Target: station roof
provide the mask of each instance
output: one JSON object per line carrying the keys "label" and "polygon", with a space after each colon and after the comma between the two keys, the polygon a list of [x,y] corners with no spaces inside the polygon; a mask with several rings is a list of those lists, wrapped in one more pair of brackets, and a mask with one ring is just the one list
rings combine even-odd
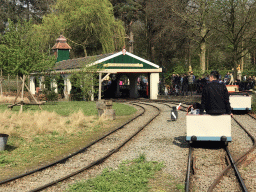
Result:
{"label": "station roof", "polygon": [[73,59],[66,60],[58,62],[55,66],[54,69],[56,72],[59,71],[68,73],[71,70],[78,70],[83,68],[87,66],[97,66],[100,70],[101,72],[110,73],[129,73],[136,72],[140,73],[155,72],[162,72],[162,68],[161,68],[157,65],[151,62],[126,51],[127,50],[124,50],[119,52],[115,53],[104,54],[95,56],[90,56],[81,58]]}

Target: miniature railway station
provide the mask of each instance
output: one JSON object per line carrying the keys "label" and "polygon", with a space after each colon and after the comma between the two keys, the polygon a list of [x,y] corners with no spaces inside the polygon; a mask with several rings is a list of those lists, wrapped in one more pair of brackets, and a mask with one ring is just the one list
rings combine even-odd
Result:
{"label": "miniature railway station", "polygon": [[[125,49],[119,52],[73,59],[69,59],[69,55],[71,47],[68,45],[64,36],[60,36],[53,47],[54,53],[57,59],[54,69],[46,73],[32,73],[29,77],[29,87],[25,85],[32,99],[29,105],[37,105],[41,109],[40,105],[44,104],[44,102],[39,102],[33,97],[40,89],[45,87],[44,80],[46,75],[54,77],[55,74],[59,74],[63,79],[63,96],[68,100],[72,93],[73,86],[71,82],[71,78],[72,74],[83,70],[90,75],[90,73],[96,73],[98,86],[91,85],[92,93],[94,89],[98,89],[98,95],[91,95],[91,101],[98,100],[96,104],[99,116],[103,115],[112,121],[116,118],[114,109],[112,109],[113,102],[108,98],[131,98],[136,99],[142,97],[156,101],[151,103],[148,99],[143,101],[137,100],[130,104],[145,111],[138,115],[127,123],[107,134],[93,143],[100,143],[102,139],[106,138],[103,146],[110,145],[101,149],[107,155],[100,157],[97,153],[99,148],[94,148],[93,144],[84,148],[85,153],[87,148],[92,147],[92,154],[87,153],[85,156],[91,155],[93,160],[96,155],[100,160],[94,160],[103,163],[105,159],[110,158],[109,151],[113,154],[118,151],[129,141],[134,137],[143,140],[141,150],[146,153],[151,154],[157,159],[165,159],[172,173],[177,172],[179,173],[178,177],[184,184],[185,191],[192,191],[193,185],[196,186],[195,182],[197,178],[197,173],[200,177],[200,171],[194,172],[194,167],[201,166],[201,170],[209,168],[204,166],[205,162],[201,165],[197,162],[205,160],[208,164],[208,155],[201,155],[209,149],[205,150],[202,143],[212,143],[216,144],[223,143],[223,147],[226,151],[231,163],[227,167],[231,168],[233,166],[240,184],[240,189],[247,191],[245,184],[247,185],[249,179],[246,177],[242,178],[229,152],[228,144],[230,144],[232,153],[240,155],[238,160],[244,158],[240,153],[239,149],[234,149],[233,145],[239,145],[238,136],[240,137],[242,131],[243,138],[240,140],[246,143],[248,139],[247,133],[253,142],[253,146],[255,149],[255,140],[239,122],[244,122],[247,117],[247,122],[255,123],[255,119],[249,116],[243,117],[236,115],[235,118],[227,114],[217,115],[202,114],[189,112],[191,106],[191,102],[196,102],[198,98],[191,95],[189,104],[185,104],[185,100],[189,97],[178,97],[182,100],[163,99],[157,102],[159,90],[159,74],[163,71],[158,65],[126,51]],[[233,111],[251,110],[251,105],[252,97],[248,94],[239,91],[239,86],[227,86],[230,95],[229,100]],[[127,129],[121,137],[119,132],[116,135],[116,140],[124,140],[122,144],[117,148],[110,150],[112,146],[113,142],[112,138],[116,131],[122,128]],[[48,184],[44,185],[38,184],[39,190],[63,181],[66,176],[62,178],[56,178]],[[132,150],[138,146],[129,148],[129,152],[120,150],[119,156],[120,162],[125,154],[138,153]],[[50,85],[57,94],[60,86],[57,79],[53,79]],[[221,148],[213,148],[218,159],[225,159]],[[133,127],[135,132],[128,137],[127,132],[130,131],[130,126],[124,127],[130,123]],[[146,127],[144,132],[150,139],[136,135]],[[214,162],[209,165],[214,168],[222,165],[221,162]],[[8,106],[12,109],[16,105],[20,105],[27,104],[23,102]],[[201,143],[202,148],[195,148],[195,143]],[[94,67],[93,71],[86,71],[85,67]],[[154,147],[158,147],[158,152],[164,150],[164,153],[157,154]],[[60,167],[59,176],[64,175],[64,171]],[[79,151],[66,158],[65,160],[80,153]],[[139,123],[143,123],[143,126],[137,130]],[[26,186],[27,179],[23,178],[24,186]],[[3,180],[1,184],[9,183],[8,180]],[[178,112],[181,106],[185,109]],[[25,175],[30,177],[31,171]],[[163,148],[161,141],[166,143]],[[207,178],[210,184],[212,178]],[[65,161],[62,159],[55,164]],[[21,79],[24,85],[25,78]],[[177,167],[183,167],[177,171]],[[174,120],[170,113],[174,115]],[[81,170],[86,170],[82,166]],[[45,173],[41,173],[43,178]],[[197,190],[201,187],[197,185]],[[250,153],[251,148],[246,154]],[[132,125],[135,119],[137,121]],[[131,145],[137,145],[135,142]],[[153,147],[147,147],[152,144]],[[185,171],[187,165],[187,174]],[[12,178],[10,180],[14,180],[17,178]],[[209,184],[205,185],[210,188]],[[143,119],[139,119],[141,115]],[[236,121],[238,125],[234,125]]]}
{"label": "miniature railway station", "polygon": [[[65,98],[69,97],[72,89],[72,85],[70,79],[72,73],[82,70],[86,66],[94,66],[100,70],[97,70],[99,83],[98,100],[102,98],[117,98],[121,97],[136,98],[143,96],[152,99],[157,99],[159,79],[159,73],[163,71],[158,65],[151,62],[126,51],[125,49],[119,52],[86,57],[74,59],[69,59],[69,52],[71,48],[67,43],[64,36],[60,36],[56,41],[56,43],[53,47],[54,53],[57,58],[57,62],[53,70],[49,74],[61,74],[64,82],[64,94]],[[30,89],[33,95],[36,93],[35,78],[37,74],[31,74],[30,79]],[[56,94],[58,90],[58,85],[56,80],[52,80],[51,87],[55,88]],[[43,82],[44,76],[42,75],[39,82],[40,86],[43,86]],[[90,100],[94,100],[94,95]],[[140,85],[142,81],[144,85]],[[93,90],[96,87],[92,87]],[[144,89],[144,92],[140,91]]]}

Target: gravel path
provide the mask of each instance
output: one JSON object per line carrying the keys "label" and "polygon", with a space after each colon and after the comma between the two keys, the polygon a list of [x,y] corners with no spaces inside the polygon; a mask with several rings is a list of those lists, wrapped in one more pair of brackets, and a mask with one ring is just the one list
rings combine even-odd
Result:
{"label": "gravel path", "polygon": [[[214,147],[215,143],[203,143],[203,142],[199,145],[197,145],[194,151],[194,161],[195,175],[192,176],[192,180],[191,185],[192,191],[207,191],[220,172],[227,166],[227,161],[226,152],[218,147]],[[234,159],[238,157],[243,154],[251,148],[253,144],[249,136],[240,127],[233,119],[231,123],[232,129],[232,141],[228,147]],[[241,175],[249,191],[256,191],[256,153],[255,151],[248,156],[244,164],[238,167]],[[223,178],[220,183],[216,186],[215,191],[240,191],[241,189],[237,180],[234,172],[232,168]],[[255,125],[256,121],[247,115],[233,115],[250,133],[256,137],[256,132]]]}
{"label": "gravel path", "polygon": [[[45,190],[46,191],[63,191],[71,184],[80,180],[85,180],[100,174],[105,167],[117,168],[120,163],[125,160],[131,160],[138,157],[141,153],[146,155],[147,160],[152,161],[164,162],[165,166],[162,170],[171,176],[176,183],[184,184],[187,166],[188,150],[188,145],[185,140],[186,130],[186,113],[179,110],[179,116],[177,121],[170,121],[170,112],[171,108],[161,103],[150,103],[160,108],[161,112],[159,116],[134,138],[129,142],[118,152],[114,154],[103,163],[62,183]],[[46,171],[41,174],[35,174],[33,178],[22,179],[5,187],[1,186],[0,191],[28,191],[40,184],[39,179],[47,182],[55,180],[59,174],[62,176],[67,173],[72,172],[82,165],[87,164],[91,161],[97,159],[101,151],[106,149],[111,150],[111,145],[121,142],[120,138],[131,133],[130,131],[135,129],[140,126],[156,113],[155,109],[142,103],[139,104],[150,110],[139,120],[135,121],[124,130],[116,135],[111,137],[82,154],[75,157],[67,162],[72,166],[67,167],[67,164],[62,164],[57,166],[63,171],[53,171],[54,174],[49,173],[52,171]],[[225,153],[223,149],[203,147],[200,147],[195,150],[195,174],[192,178],[192,185],[193,191],[206,191],[215,178],[217,174],[221,172],[226,165],[225,157]],[[232,141],[229,145],[230,151],[234,158],[239,156],[251,147],[252,143],[249,138],[236,122],[232,120]],[[256,191],[256,151],[248,157],[243,165],[238,167],[247,186],[249,191]],[[239,187],[234,175],[233,170],[229,172],[215,189],[217,191],[239,191]],[[256,136],[255,121],[248,116],[244,115],[239,116],[235,115],[238,120]],[[166,102],[170,107],[174,104]]]}
{"label": "gravel path", "polygon": [[150,119],[155,116],[159,111],[151,106],[145,106],[146,110],[145,114],[132,122],[124,128],[112,134],[98,143],[89,148],[88,150],[75,156],[71,158],[63,164],[59,164],[51,168],[45,170],[20,179],[14,182],[9,183],[11,184],[2,185],[0,189],[2,191],[29,191],[40,186],[45,185],[45,184],[56,180],[64,176],[76,171],[89,164],[95,160],[99,159],[106,155],[107,153],[116,148],[119,144],[123,142],[131,135],[136,131]]}
{"label": "gravel path", "polygon": [[[245,184],[247,187],[248,191],[252,192],[256,191],[256,151],[253,151],[252,153],[248,155],[246,159],[242,164],[238,166],[240,174],[244,180]],[[252,144],[251,139],[248,139],[248,136],[243,137],[244,134],[236,134],[237,138],[236,139],[238,143],[239,141],[239,146],[237,145],[232,145],[232,149],[230,149],[231,153],[234,154],[239,154],[243,153],[251,147],[252,147]],[[235,117],[256,139],[256,120],[253,119],[247,115],[235,115]]]}
{"label": "gravel path", "polygon": [[184,180],[186,172],[186,164],[188,153],[188,146],[185,140],[185,113],[180,111],[178,121],[174,122],[170,121],[170,109],[168,106],[161,104],[153,104],[162,110],[161,114],[141,132],[133,139],[128,143],[117,153],[113,155],[102,164],[98,166],[86,173],[81,174],[72,181],[66,182],[45,191],[62,191],[71,183],[80,180],[89,179],[87,178],[93,177],[101,173],[104,168],[109,167],[116,169],[120,163],[125,160],[131,160],[135,158],[139,157],[139,155],[144,153],[148,161],[154,161],[163,162],[167,166],[162,170],[166,173],[170,174],[176,182],[184,183]]}

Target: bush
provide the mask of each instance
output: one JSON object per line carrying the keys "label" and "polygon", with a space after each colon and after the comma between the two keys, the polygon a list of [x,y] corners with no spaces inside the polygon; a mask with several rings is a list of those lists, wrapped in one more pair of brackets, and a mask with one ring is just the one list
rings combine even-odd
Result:
{"label": "bush", "polygon": [[43,93],[45,96],[47,101],[58,101],[58,94],[53,91],[55,90],[47,90],[46,88],[43,92]]}

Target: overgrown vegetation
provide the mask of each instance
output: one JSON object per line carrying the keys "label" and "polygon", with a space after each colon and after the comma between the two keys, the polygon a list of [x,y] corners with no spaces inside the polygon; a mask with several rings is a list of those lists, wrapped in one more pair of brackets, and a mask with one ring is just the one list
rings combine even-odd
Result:
{"label": "overgrown vegetation", "polygon": [[146,161],[145,155],[140,155],[138,158],[131,161],[126,161],[120,164],[118,169],[116,170],[108,168],[104,169],[101,175],[95,177],[86,181],[79,182],[71,186],[68,190],[70,192],[77,191],[75,192],[94,191],[121,191],[138,192],[136,191],[144,192],[142,191],[148,192],[149,188],[148,184],[150,178],[153,178],[155,173],[160,170],[165,166],[161,163],[150,161]]}
{"label": "overgrown vegetation", "polygon": [[[4,133],[9,135],[6,150],[0,152],[0,169],[1,173],[0,180],[15,175],[19,172],[21,173],[33,167],[53,160],[87,144],[116,127],[133,116],[136,111],[133,107],[120,104],[114,104],[113,108],[116,109],[117,119],[113,121],[98,118],[95,103],[91,102],[61,102],[53,104],[41,106],[45,110],[41,111],[36,105],[31,107],[28,112],[18,113],[19,107],[13,109],[13,111],[9,111],[5,105],[0,105],[1,110],[0,117],[0,133]],[[127,116],[123,115],[130,114]]]}

